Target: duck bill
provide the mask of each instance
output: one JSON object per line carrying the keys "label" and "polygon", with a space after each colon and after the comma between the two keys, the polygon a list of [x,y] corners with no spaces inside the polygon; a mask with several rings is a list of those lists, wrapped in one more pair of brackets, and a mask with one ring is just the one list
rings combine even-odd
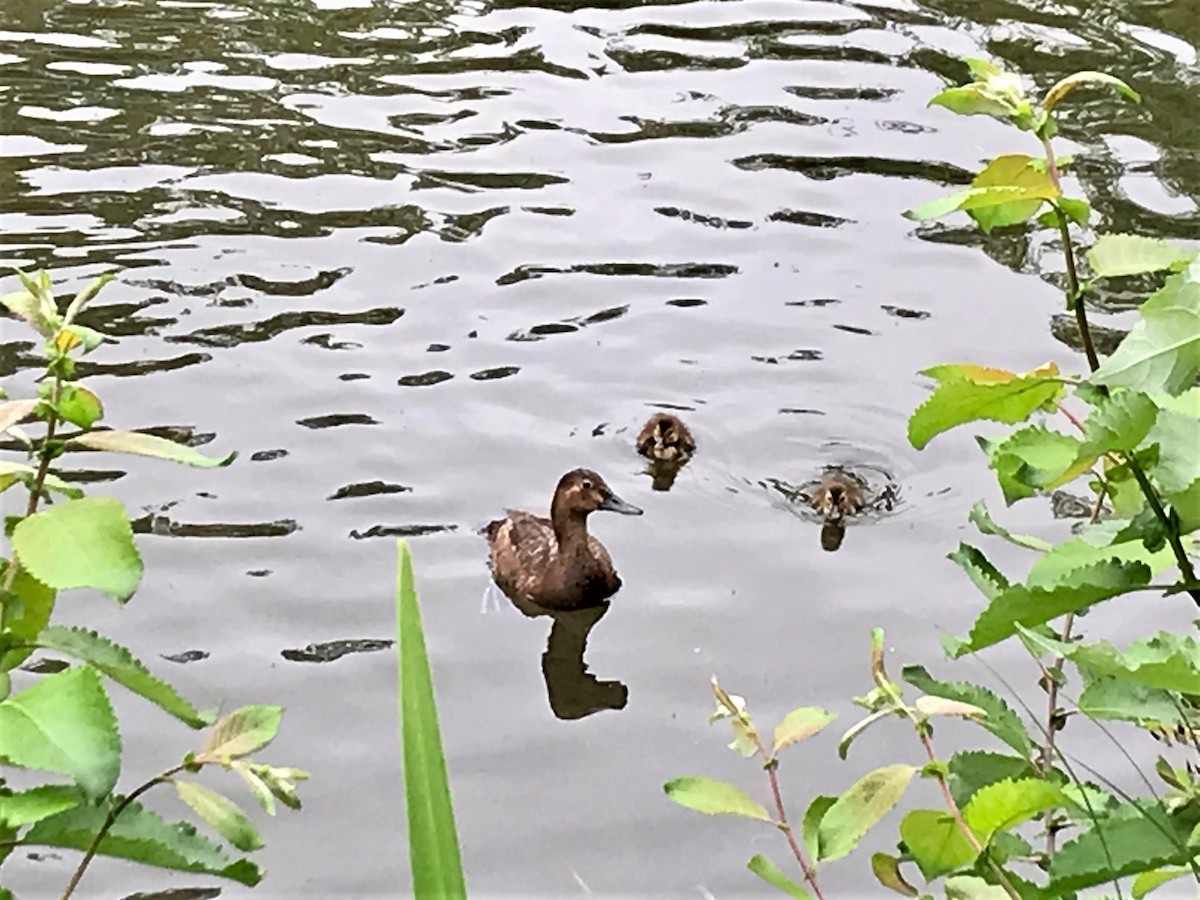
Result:
{"label": "duck bill", "polygon": [[603,510],[610,511],[625,515],[643,515],[643,510],[631,504],[626,502],[613,493],[609,493],[600,504],[598,509]]}

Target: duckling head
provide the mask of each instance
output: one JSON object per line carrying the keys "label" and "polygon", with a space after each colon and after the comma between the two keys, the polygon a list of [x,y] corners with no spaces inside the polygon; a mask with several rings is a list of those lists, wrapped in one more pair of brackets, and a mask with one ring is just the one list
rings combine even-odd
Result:
{"label": "duckling head", "polygon": [[637,442],[637,449],[641,455],[664,462],[685,462],[695,450],[695,442],[689,430],[678,417],[665,413],[658,413],[651,417],[646,423],[640,433]]}
{"label": "duckling head", "polygon": [[592,470],[579,468],[566,473],[560,480],[556,489],[554,499],[554,509],[561,509],[570,514],[585,517],[595,511],[611,511],[626,515],[643,515],[643,510],[623,500],[610,488],[602,477]]}

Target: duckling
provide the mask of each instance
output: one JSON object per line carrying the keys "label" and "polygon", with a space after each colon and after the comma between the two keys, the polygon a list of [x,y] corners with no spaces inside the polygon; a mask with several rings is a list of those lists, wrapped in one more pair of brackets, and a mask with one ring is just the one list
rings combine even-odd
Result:
{"label": "duckling", "polygon": [[596,472],[581,468],[566,473],[559,481],[552,500],[550,518],[519,510],[508,510],[506,517],[489,523],[482,531],[489,543],[489,564],[495,584],[511,599],[515,596],[549,610],[575,609],[600,603],[615,593],[622,586],[610,556],[599,540],[587,532],[587,518],[593,511],[606,510],[628,515],[642,515],[643,511],[619,498]]}
{"label": "duckling", "polygon": [[813,509],[825,516],[829,520],[839,520],[848,515],[852,515],[862,511],[865,505],[864,484],[857,477],[841,469],[834,468],[828,470],[812,493],[810,502]]}
{"label": "duckling", "polygon": [[677,416],[666,413],[658,413],[650,417],[641,430],[636,441],[636,446],[639,453],[653,460],[681,464],[687,461],[695,451],[696,443],[689,429]]}

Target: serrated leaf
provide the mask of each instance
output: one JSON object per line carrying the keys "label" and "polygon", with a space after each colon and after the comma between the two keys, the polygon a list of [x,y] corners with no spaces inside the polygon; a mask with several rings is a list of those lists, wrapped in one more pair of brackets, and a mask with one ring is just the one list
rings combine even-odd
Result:
{"label": "serrated leaf", "polygon": [[1191,825],[1178,817],[1172,816],[1158,804],[1143,799],[1139,800],[1140,809],[1129,804],[1122,804],[1105,818],[1099,820],[1080,837],[1059,847],[1050,864],[1050,881],[1046,888],[1055,896],[1104,884],[1111,881],[1168,866],[1186,865],[1192,852],[1187,845]]}
{"label": "serrated leaf", "polygon": [[117,721],[97,673],[92,669],[82,666],[47,676],[22,692],[0,702],[0,756],[12,765],[58,773],[70,777],[89,798],[94,800],[108,794],[115,785],[120,771],[121,747]]}
{"label": "serrated leaf", "polygon": [[16,828],[31,824],[75,807],[86,800],[78,788],[66,785],[51,785],[47,784],[25,791],[8,795],[0,795],[0,827]]}
{"label": "serrated leaf", "polygon": [[141,558],[133,541],[131,525],[123,503],[113,498],[83,498],[55,505],[22,520],[13,531],[12,543],[22,565],[41,582],[54,589],[96,588],[123,604],[134,592],[140,582],[143,570]]}
{"label": "serrated leaf", "polygon": [[959,656],[986,648],[1002,641],[1016,633],[1018,624],[1027,627],[1043,624],[1068,613],[1080,611],[1149,583],[1151,572],[1144,563],[1103,562],[1078,569],[1051,588],[1031,588],[1024,585],[1014,585],[992,600],[974,624],[967,640],[954,655]]}
{"label": "serrated leaf", "polygon": [[1154,402],[1145,394],[1135,391],[1117,389],[1101,401],[1084,422],[1084,437],[1078,457],[1093,459],[1104,454],[1133,451],[1149,433],[1156,421],[1158,410]]}
{"label": "serrated leaf", "polygon": [[[99,843],[98,854],[143,863],[165,869],[225,877],[249,886],[255,886],[262,878],[262,871],[247,859],[234,860],[218,846],[185,822],[169,824],[136,802],[131,802]],[[115,801],[111,797],[99,805],[82,806],[41,821],[32,827],[21,840],[22,846],[49,846],[84,851],[89,848]]]}
{"label": "serrated leaf", "polygon": [[1152,576],[1172,566],[1175,558],[1168,547],[1163,547],[1157,551],[1150,551],[1140,540],[1097,546],[1080,537],[1056,546],[1037,560],[1031,568],[1025,583],[1030,588],[1052,588],[1066,579],[1081,568],[1111,561],[1144,563]]}
{"label": "serrated leaf", "polygon": [[1200,453],[1196,452],[1200,444],[1200,415],[1180,411],[1164,404],[1164,408],[1158,410],[1156,423],[1146,438],[1147,442],[1158,446],[1158,458],[1149,469],[1154,480],[1169,499],[1182,520],[1180,529],[1185,533],[1200,525],[1196,516],[1190,515],[1187,502],[1189,493],[1197,489],[1200,478]]}
{"label": "serrated leaf", "polygon": [[1010,755],[984,751],[967,751],[954,754],[947,763],[949,784],[952,795],[960,808],[965,806],[974,794],[984,786],[1009,779],[1015,779],[1034,776],[1035,772],[1030,762],[1026,759]]}
{"label": "serrated leaf", "polygon": [[918,769],[911,765],[895,764],[879,768],[861,778],[837,799],[825,813],[818,825],[820,860],[831,860],[844,857],[856,847],[864,835],[873,827],[898,803]]}
{"label": "serrated leaf", "polygon": [[[1009,900],[1010,894],[1002,887],[990,884],[981,877],[968,875],[961,875],[947,879],[945,887],[947,900]],[[1025,896],[1035,896],[1030,894]]]}
{"label": "serrated leaf", "polygon": [[83,429],[90,428],[103,417],[103,406],[98,397],[89,389],[73,384],[63,384],[56,407],[60,416],[69,422]]}
{"label": "serrated leaf", "polygon": [[1134,900],[1140,900],[1151,893],[1159,887],[1170,882],[1193,874],[1189,868],[1173,868],[1161,869],[1140,873],[1134,880],[1131,889]]}
{"label": "serrated leaf", "polygon": [[927,694],[969,704],[984,711],[985,718],[977,720],[979,724],[1026,759],[1030,758],[1034,751],[1034,743],[1027,733],[1021,719],[1003,699],[985,687],[965,682],[946,682],[935,679],[923,666],[911,665],[902,668],[902,676],[905,681]]}
{"label": "serrated leaf", "polygon": [[1081,444],[1076,438],[1033,424],[1017,431],[1005,439],[997,442],[982,442],[991,466],[995,471],[1006,502],[1010,505],[1020,500],[1068,483],[1088,469],[1095,460],[1083,458],[1080,453]]}
{"label": "serrated leaf", "polygon": [[1097,278],[1121,277],[1176,269],[1187,264],[1196,258],[1197,252],[1192,249],[1182,248],[1163,240],[1136,234],[1102,234],[1087,252],[1088,264]]}
{"label": "serrated leaf", "polygon": [[1067,658],[1094,676],[1105,676],[1148,687],[1200,695],[1200,644],[1190,636],[1161,632],[1148,639],[1134,641],[1124,653],[1107,641],[1082,644],[1074,643],[1068,644],[1022,630],[1022,637],[1039,651]]}
{"label": "serrated leaf", "polygon": [[1010,582],[984,555],[979,549],[961,542],[959,547],[946,557],[957,563],[971,579],[972,581],[990,601],[1008,589]]}
{"label": "serrated leaf", "polygon": [[235,460],[238,454],[234,451],[222,458],[207,457],[191,447],[157,436],[130,431],[104,430],[80,435],[67,441],[67,447],[83,447],[99,451],[116,452],[151,457],[202,468],[226,467]]}
{"label": "serrated leaf", "polygon": [[953,817],[943,810],[919,809],[908,813],[900,823],[900,835],[913,859],[926,880],[930,881],[970,864],[979,855],[958,827]]}
{"label": "serrated leaf", "polygon": [[195,782],[175,780],[178,796],[234,847],[245,852],[253,851],[264,846],[261,836],[242,810],[232,801],[221,794]]}
{"label": "serrated leaf", "polygon": [[1035,536],[1012,533],[994,521],[990,515],[983,501],[978,501],[972,508],[969,515],[969,521],[975,525],[981,533],[1001,537],[1013,544],[1029,549],[1042,552],[1051,549],[1054,545],[1049,542]]}
{"label": "serrated leaf", "polygon": [[37,646],[62,653],[87,663],[102,672],[113,680],[194,728],[206,727],[212,720],[203,714],[177,693],[172,686],[152,675],[142,662],[127,649],[92,631],[76,627],[51,626],[44,629],[36,638]]}
{"label": "serrated leaf", "polygon": [[905,881],[900,870],[900,860],[896,857],[880,852],[875,852],[871,859],[872,872],[881,885],[903,896],[914,897],[918,896],[919,892]]}
{"label": "serrated leaf", "polygon": [[1186,271],[1168,277],[1162,288],[1150,296],[1140,307],[1140,319],[1115,350],[1088,379],[1093,384],[1111,387],[1126,387],[1152,394],[1160,392],[1177,395],[1193,387],[1200,369],[1200,262],[1193,262]]}
{"label": "serrated leaf", "polygon": [[[5,623],[10,633],[22,647],[8,651],[0,661],[0,670],[10,670],[22,664],[33,652],[32,643],[49,621],[55,604],[56,592],[36,580],[19,566],[12,587],[13,595],[20,603],[15,611],[10,608]],[[0,562],[0,577],[6,577],[8,564],[5,560]]]}
{"label": "serrated leaf", "polygon": [[836,719],[837,715],[816,707],[802,707],[790,712],[775,730],[773,749],[776,754],[788,745],[804,740],[816,734]]}
{"label": "serrated leaf", "polygon": [[1099,677],[1091,680],[1080,694],[1077,703],[1079,710],[1089,718],[1105,720],[1120,720],[1133,722],[1144,728],[1167,726],[1172,728],[1181,722],[1180,708],[1177,699],[1170,691],[1124,681],[1111,677]]}
{"label": "serrated leaf", "polygon": [[746,867],[767,883],[788,895],[799,900],[811,900],[812,894],[804,888],[787,878],[775,864],[759,853],[750,859]]}
{"label": "serrated leaf", "polygon": [[737,815],[769,822],[771,818],[764,807],[739,788],[728,783],[701,776],[684,776],[669,781],[663,786],[668,798],[683,806],[710,815]]}
{"label": "serrated leaf", "polygon": [[812,800],[807,808],[803,817],[801,830],[804,846],[811,859],[816,860],[821,859],[819,825],[825,814],[837,801],[837,796],[819,795]]}
{"label": "serrated leaf", "polygon": [[1115,89],[1124,97],[1134,102],[1140,102],[1140,95],[1122,80],[1102,72],[1092,71],[1080,71],[1065,77],[1060,80],[1048,90],[1043,101],[1043,107],[1048,111],[1052,110],[1067,94],[1078,87],[1090,85],[1098,85],[1109,86]]}
{"label": "serrated leaf", "polygon": [[267,746],[276,736],[284,712],[283,707],[257,705],[243,707],[228,714],[218,721],[209,734],[197,758],[198,761],[209,760],[221,763],[249,755]]}
{"label": "serrated leaf", "polygon": [[[973,180],[971,185],[976,188],[993,187],[1015,187],[1050,192],[1056,196],[1059,192],[1046,170],[1035,166],[1032,157],[1022,154],[996,156]],[[1032,217],[1043,204],[1044,200],[1040,197],[971,209],[970,214],[985,233],[990,233],[994,228],[1018,224]]]}
{"label": "serrated leaf", "polygon": [[927,369],[922,373],[938,381],[937,389],[914,412],[908,423],[908,438],[915,449],[922,449],[935,436],[961,424],[981,420],[988,420],[1011,424],[1023,421],[1039,409],[1050,411],[1056,408],[1064,393],[1056,364],[1050,363],[1022,376],[1005,370],[969,365],[944,365]]}
{"label": "serrated leaf", "polygon": [[965,822],[984,845],[988,844],[997,832],[1005,831],[1032,819],[1049,810],[1065,804],[1066,798],[1057,786],[1037,777],[1018,780],[1006,780],[982,787],[974,795],[963,812]]}

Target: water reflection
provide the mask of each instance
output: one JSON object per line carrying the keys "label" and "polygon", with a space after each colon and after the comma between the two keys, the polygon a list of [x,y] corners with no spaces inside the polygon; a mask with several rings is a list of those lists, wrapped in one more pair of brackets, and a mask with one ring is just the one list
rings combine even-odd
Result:
{"label": "water reflection", "polygon": [[550,610],[518,597],[509,597],[513,606],[529,618],[550,617],[552,623],[541,661],[548,701],[555,716],[564,720],[580,719],[607,709],[624,710],[628,700],[628,687],[619,680],[602,680],[590,673],[584,659],[588,638],[592,630],[608,611],[611,603],[606,601],[594,606],[568,611]]}

